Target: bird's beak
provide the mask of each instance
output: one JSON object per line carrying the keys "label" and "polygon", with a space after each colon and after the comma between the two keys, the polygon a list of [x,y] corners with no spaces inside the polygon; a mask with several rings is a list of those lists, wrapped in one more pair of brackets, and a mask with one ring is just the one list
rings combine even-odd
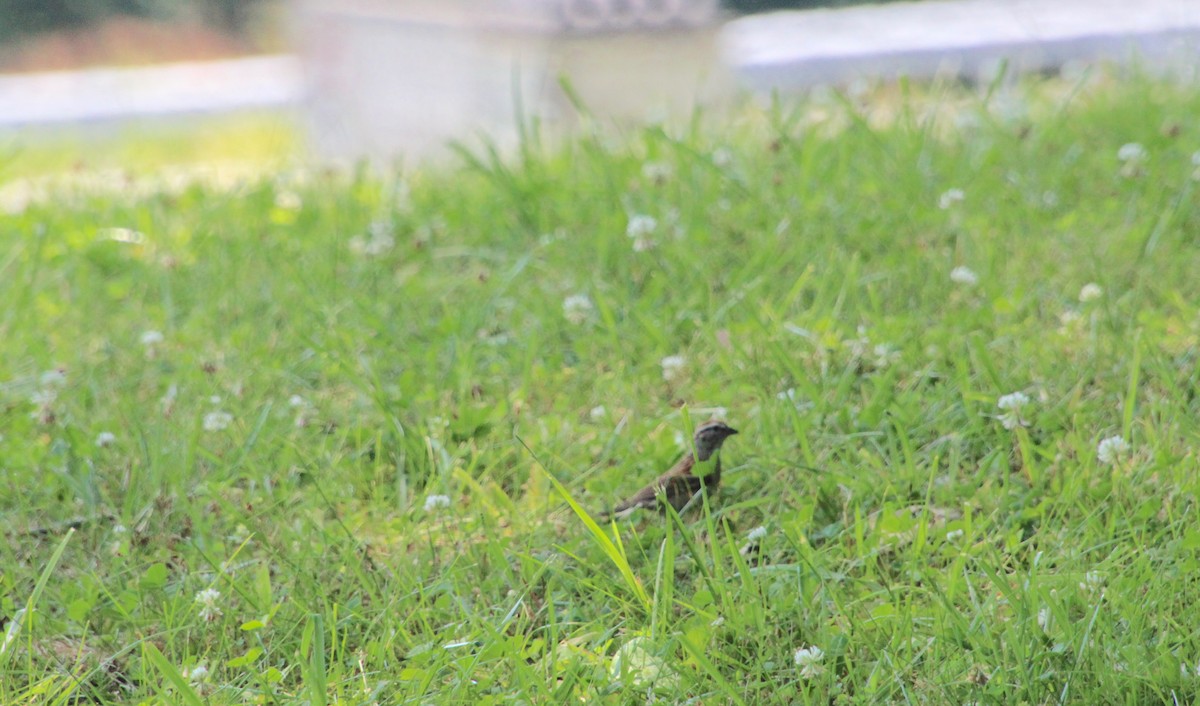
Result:
{"label": "bird's beak", "polygon": [[738,430],[732,428],[728,428],[728,435],[734,435],[739,433]]}

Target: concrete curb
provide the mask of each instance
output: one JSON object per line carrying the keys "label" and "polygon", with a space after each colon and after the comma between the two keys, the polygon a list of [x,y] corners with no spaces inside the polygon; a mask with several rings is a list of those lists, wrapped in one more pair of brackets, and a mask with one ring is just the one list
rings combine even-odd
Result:
{"label": "concrete curb", "polygon": [[1109,60],[1123,62],[1135,58],[1156,64],[1165,63],[1193,68],[1200,62],[1200,2],[1178,0],[955,0],[943,2],[918,2],[749,16],[729,22],[723,30],[723,57],[743,83],[755,90],[794,90],[821,84],[845,83],[861,77],[930,77],[942,71],[972,77],[989,77],[1003,60],[1018,72],[1052,69],[1072,61]]}
{"label": "concrete curb", "polygon": [[218,113],[244,109],[295,106],[299,101],[302,89],[302,71],[298,60],[291,56],[268,56],[233,60],[174,64],[145,68],[109,68],[24,75],[0,76],[0,128],[33,125],[76,124],[140,117],[203,113]]}

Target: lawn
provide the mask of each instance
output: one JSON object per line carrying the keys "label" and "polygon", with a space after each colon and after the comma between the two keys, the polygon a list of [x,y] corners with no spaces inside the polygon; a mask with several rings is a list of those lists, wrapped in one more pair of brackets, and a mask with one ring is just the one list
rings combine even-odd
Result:
{"label": "lawn", "polygon": [[[1094,76],[996,89],[909,85],[746,108],[680,126],[588,133],[560,145],[532,134],[520,152],[500,160],[482,149],[465,151],[451,164],[389,175],[283,171],[234,186],[201,183],[158,190],[69,190],[6,215],[0,252],[0,703],[697,703],[1190,703],[1200,696],[1197,347],[1200,328],[1199,88],[1159,80]],[[695,423],[720,415],[741,431],[724,446],[724,487],[683,515],[594,524],[590,519],[672,464]]]}
{"label": "lawn", "polygon": [[134,119],[127,124],[102,123],[91,125],[12,129],[0,131],[0,210],[8,210],[9,204],[32,188],[40,192],[44,183],[95,186],[133,176],[149,181],[155,178],[173,181],[182,167],[199,168],[219,180],[248,173],[259,173],[289,159],[296,150],[297,128],[295,117],[284,111],[244,111],[230,115],[179,116]]}

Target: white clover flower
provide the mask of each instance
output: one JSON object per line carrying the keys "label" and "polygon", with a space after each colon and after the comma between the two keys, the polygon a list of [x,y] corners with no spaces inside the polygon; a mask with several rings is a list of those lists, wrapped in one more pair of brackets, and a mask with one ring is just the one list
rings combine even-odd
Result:
{"label": "white clover flower", "polygon": [[658,225],[657,221],[654,217],[643,214],[636,214],[629,217],[627,224],[626,235],[631,238],[636,238],[648,236],[652,234],[656,231]]}
{"label": "white clover flower", "polygon": [[1064,333],[1068,333],[1078,325],[1082,320],[1082,316],[1077,310],[1068,309],[1059,314],[1060,332]]}
{"label": "white clover flower", "polygon": [[965,266],[957,266],[950,272],[950,278],[953,283],[959,284],[968,287],[974,287],[979,281],[977,274],[972,270]]}
{"label": "white clover flower", "polygon": [[951,188],[940,195],[938,201],[938,205],[940,209],[945,210],[949,209],[954,205],[961,202],[965,199],[965,195],[962,189],[956,188]]}
{"label": "white clover flower", "polygon": [[645,162],[642,167],[642,175],[646,178],[657,183],[661,183],[669,179],[673,174],[673,168],[671,164],[664,162]]}
{"label": "white clover flower", "polygon": [[818,676],[824,671],[824,667],[820,664],[824,658],[824,653],[821,648],[814,646],[805,646],[795,651],[793,658],[795,663],[800,669],[801,678],[809,679]]}
{"label": "white clover flower", "polygon": [[996,405],[1004,412],[998,417],[1005,429],[1011,430],[1028,424],[1022,413],[1024,408],[1030,404],[1030,397],[1019,391],[1000,396]]}
{"label": "white clover flower", "polygon": [[1079,583],[1079,588],[1089,593],[1093,592],[1103,586],[1104,582],[1104,577],[1098,572],[1094,571],[1090,571],[1086,573],[1083,581]]}
{"label": "white clover flower", "polygon": [[862,359],[866,355],[871,344],[868,336],[866,327],[861,325],[857,327],[858,338],[843,341],[843,346],[849,349],[851,357],[855,359]]}
{"label": "white clover flower", "polygon": [[1126,163],[1143,161],[1147,158],[1148,154],[1146,150],[1140,143],[1135,142],[1131,142],[1123,145],[1118,149],[1117,156],[1119,160]]}
{"label": "white clover flower", "polygon": [[194,602],[200,605],[200,609],[198,613],[199,617],[206,621],[212,621],[219,617],[222,613],[221,609],[217,604],[221,597],[221,593],[217,590],[213,588],[208,588],[198,592],[194,598]]}
{"label": "white clover flower", "polygon": [[599,405],[592,408],[589,412],[589,418],[594,421],[599,421],[603,419],[607,416],[607,410],[603,405]]}
{"label": "white clover flower", "polygon": [[143,345],[149,347],[162,343],[164,341],[164,337],[162,333],[156,330],[147,330],[141,334],[140,340]]}
{"label": "white clover flower", "polygon": [[1148,159],[1148,154],[1144,147],[1138,143],[1127,143],[1119,148],[1117,155],[1122,164],[1120,171],[1121,177],[1130,178],[1137,176],[1140,172],[1143,165]]}
{"label": "white clover flower", "polygon": [[1099,299],[1103,294],[1103,290],[1097,283],[1086,283],[1081,289],[1078,297],[1080,302],[1090,302]]}
{"label": "white clover flower", "polygon": [[947,532],[946,536],[946,540],[951,542],[955,542],[961,539],[965,536],[965,531],[960,528]]}
{"label": "white clover flower", "polygon": [[128,532],[127,526],[119,523],[112,527],[113,534],[118,535],[122,535]]}
{"label": "white clover flower", "polygon": [[306,427],[311,423],[313,416],[313,410],[309,402],[303,396],[294,393],[289,399],[289,406],[296,410],[296,415],[294,419],[294,425],[297,429]]}
{"label": "white clover flower", "polygon": [[374,221],[368,227],[368,231],[365,237],[360,235],[352,237],[349,242],[349,249],[356,254],[371,257],[380,256],[391,250],[395,244],[395,238],[393,232],[393,224],[389,221]]}
{"label": "white clover flower", "polygon": [[372,255],[378,255],[389,250],[395,245],[394,228],[394,224],[389,220],[375,220],[368,227],[368,233],[370,236],[370,242],[365,254]]}
{"label": "white clover flower", "polygon": [[1100,462],[1107,465],[1111,465],[1115,463],[1130,450],[1130,445],[1119,435],[1115,435],[1104,439],[1099,442],[1097,449],[1097,455]]}
{"label": "white clover flower", "polygon": [[643,252],[652,249],[655,245],[654,241],[646,237],[639,237],[634,239],[632,248],[634,252]]}
{"label": "white clover flower", "polygon": [[105,448],[114,444],[116,440],[116,436],[111,432],[103,431],[98,433],[95,440],[95,445],[100,448]]}
{"label": "white clover flower", "polygon": [[1018,391],[1004,395],[998,399],[997,406],[1002,409],[1007,410],[1022,407],[1030,402],[1029,397],[1023,393]]}
{"label": "white clover flower", "polygon": [[196,684],[206,681],[209,675],[209,669],[202,663],[190,669],[191,670],[183,670],[183,676],[188,679],[191,683]]}
{"label": "white clover flower", "polygon": [[889,344],[878,344],[873,348],[874,358],[873,364],[875,368],[880,369],[886,368],[900,360],[901,356],[900,352]]}
{"label": "white clover flower", "polygon": [[565,298],[563,302],[563,308],[564,316],[568,322],[577,325],[584,323],[590,316],[594,310],[594,306],[589,297],[585,294],[575,294]]}
{"label": "white clover flower", "polygon": [[209,683],[210,674],[208,668],[202,663],[188,669],[184,669],[181,673],[183,677],[187,679],[195,693],[201,696],[206,696],[210,692],[212,687]]}
{"label": "white clover flower", "polygon": [[715,619],[710,622],[710,627],[719,627],[725,624],[725,617],[722,615],[718,615]]}
{"label": "white clover flower", "polygon": [[372,257],[381,255],[391,250],[394,246],[395,242],[394,237],[389,234],[381,234],[376,236],[372,236],[361,248],[361,253]]}
{"label": "white clover flower", "polygon": [[66,381],[66,377],[65,370],[61,369],[54,369],[45,372],[41,375],[40,380],[41,385],[46,388],[65,385]]}
{"label": "white clover flower", "polygon": [[1038,611],[1037,618],[1037,624],[1043,633],[1048,633],[1053,627],[1054,622],[1052,613],[1048,607],[1043,607]]}
{"label": "white clover flower", "polygon": [[233,416],[229,413],[222,411],[215,411],[209,413],[204,416],[202,424],[204,431],[211,432],[220,431],[225,429],[233,422]]}
{"label": "white clover flower", "polygon": [[753,542],[760,540],[768,534],[767,529],[763,526],[757,526],[750,531],[747,536],[748,541]]}
{"label": "white clover flower", "polygon": [[665,381],[670,382],[679,378],[686,363],[685,357],[681,355],[671,355],[661,359],[660,363],[662,370],[662,376]]}
{"label": "white clover flower", "polygon": [[448,495],[436,494],[430,494],[425,498],[424,509],[425,512],[432,512],[438,509],[447,508],[451,506],[451,499]]}

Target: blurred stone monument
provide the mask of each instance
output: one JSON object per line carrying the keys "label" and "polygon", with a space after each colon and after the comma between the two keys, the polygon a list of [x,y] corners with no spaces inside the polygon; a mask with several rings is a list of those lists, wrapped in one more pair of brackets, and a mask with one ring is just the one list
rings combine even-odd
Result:
{"label": "blurred stone monument", "polygon": [[580,119],[573,98],[562,88],[564,79],[587,112],[601,120],[638,121],[688,114],[696,106],[718,102],[730,93],[733,82],[723,70],[717,41],[719,13],[717,0],[301,0],[297,7],[298,42],[305,73],[305,109],[314,147],[320,156],[340,160],[365,158],[385,162],[398,157],[426,156],[443,152],[450,140],[473,143],[481,134],[505,148],[516,143],[521,122],[534,120],[553,133],[568,130]]}

